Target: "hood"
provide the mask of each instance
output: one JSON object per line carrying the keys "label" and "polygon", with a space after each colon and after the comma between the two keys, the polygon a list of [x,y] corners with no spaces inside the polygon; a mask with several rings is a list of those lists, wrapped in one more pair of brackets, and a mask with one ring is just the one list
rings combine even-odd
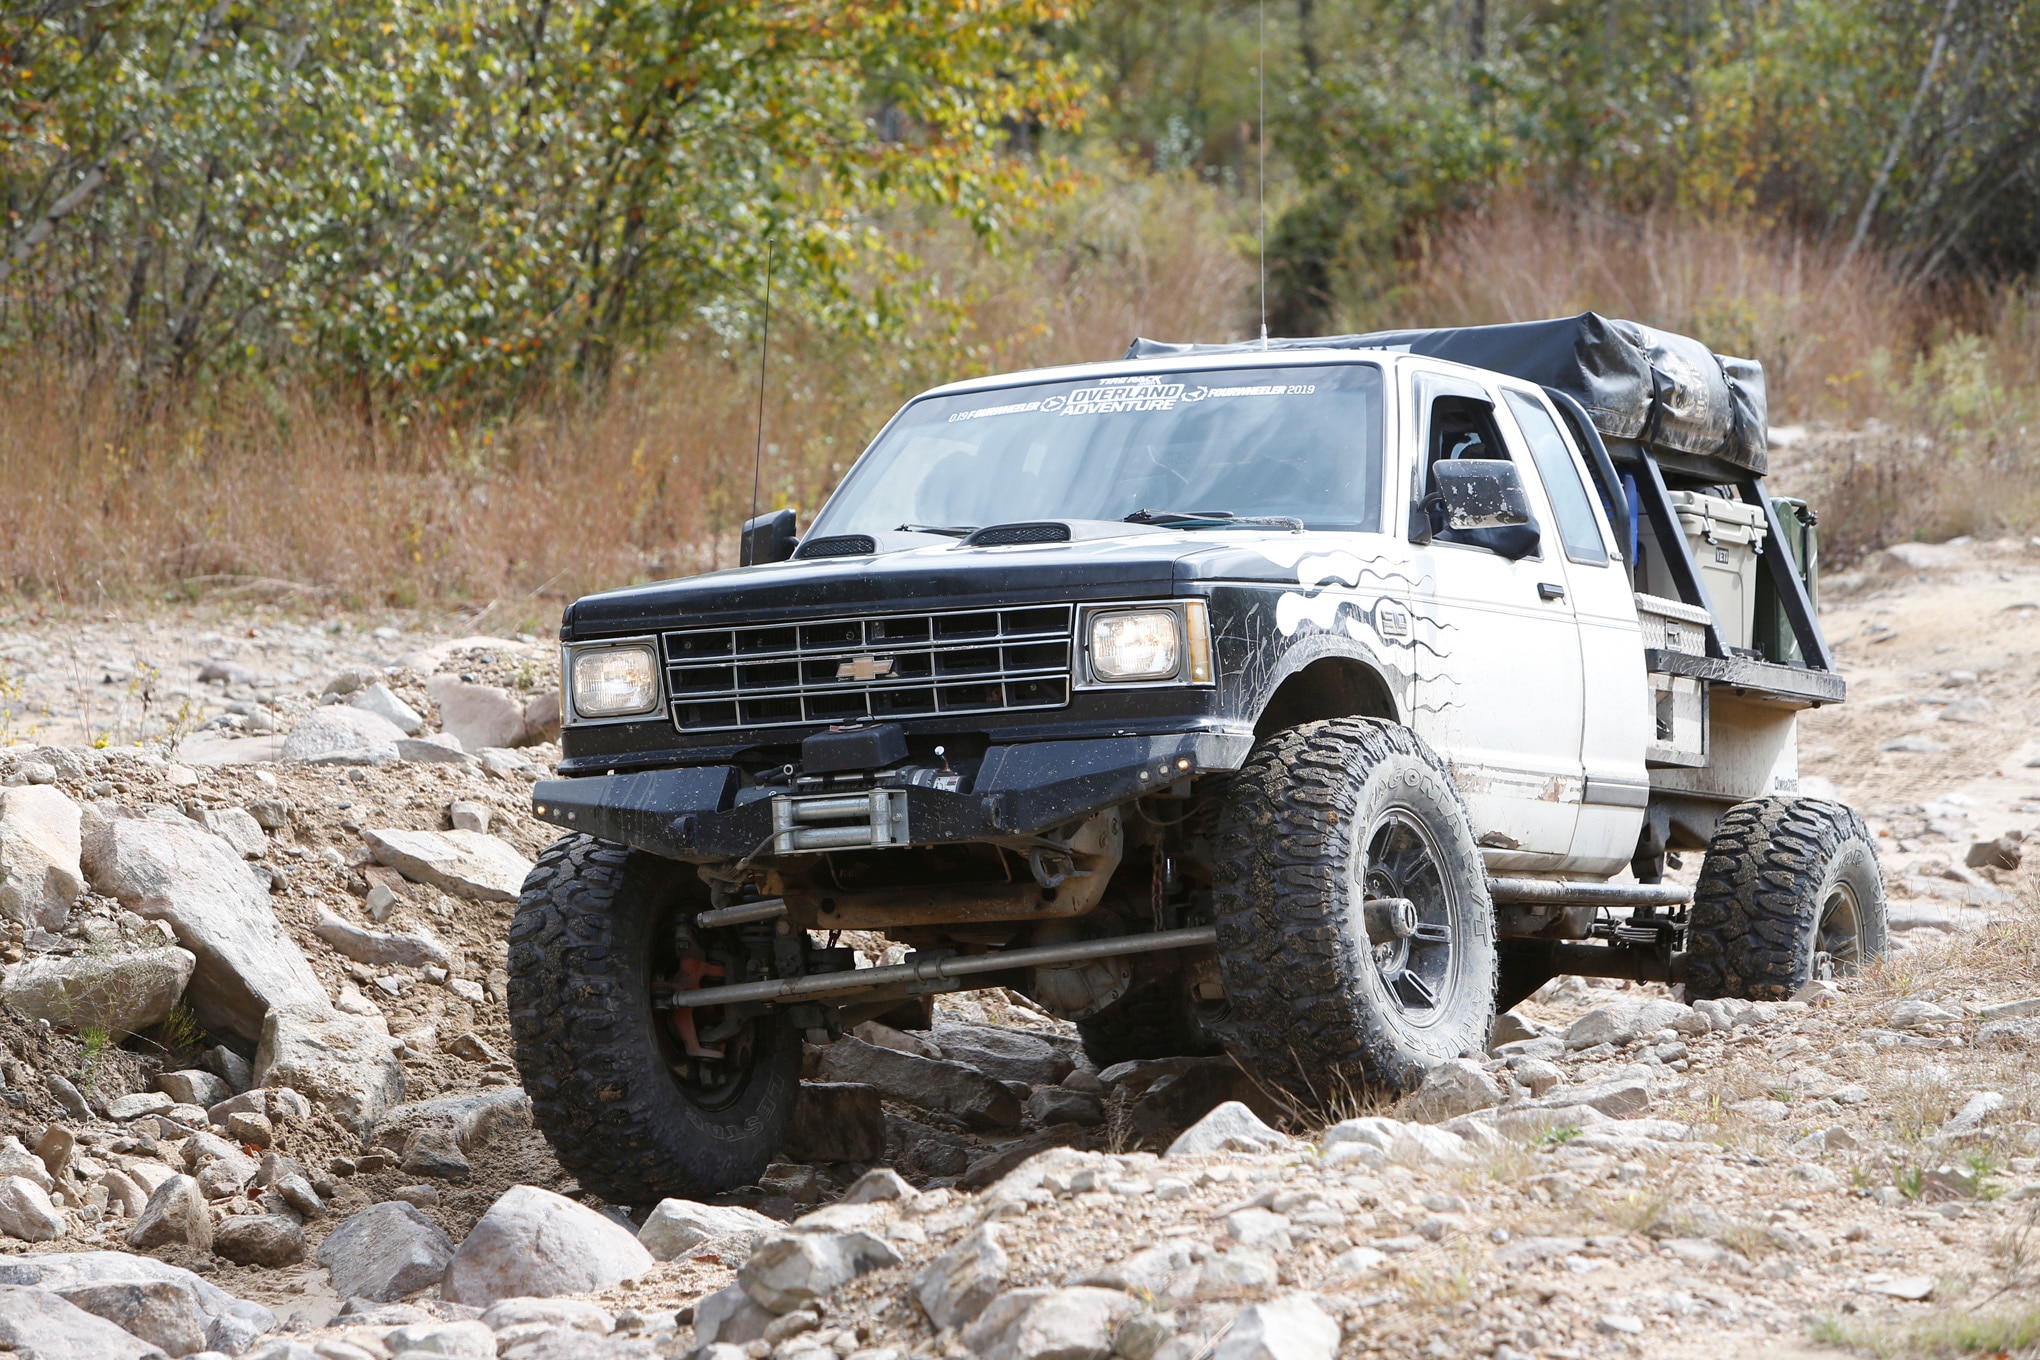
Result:
{"label": "hood", "polygon": [[568,641],[707,624],[770,621],[852,608],[871,612],[968,607],[976,605],[1166,597],[1175,593],[1179,582],[1237,580],[1293,582],[1304,542],[1325,536],[1242,529],[1181,529],[1115,524],[1107,533],[1074,524],[1071,542],[990,546],[913,539],[918,546],[856,557],[825,557],[739,568],[583,597],[568,609],[561,634]]}

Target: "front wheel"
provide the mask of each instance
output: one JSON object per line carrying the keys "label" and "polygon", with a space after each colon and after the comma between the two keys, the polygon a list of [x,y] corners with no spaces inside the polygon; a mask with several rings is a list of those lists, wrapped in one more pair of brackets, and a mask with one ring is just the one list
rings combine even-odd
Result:
{"label": "front wheel", "polygon": [[1873,837],[1855,812],[1844,804],[1819,799],[1774,797],[1748,800],[1730,809],[1717,825],[1696,887],[1687,940],[1685,983],[1693,998],[1786,999],[1811,980],[1853,975],[1883,956],[1888,942],[1886,903]]}
{"label": "front wheel", "polygon": [[698,1198],[757,1181],[787,1132],[798,1098],[800,1039],[784,1021],[769,1015],[737,1024],[720,1023],[719,1010],[692,1011],[655,1004],[668,993],[743,974],[746,950],[738,928],[696,933],[687,927],[708,898],[692,867],[581,835],[551,845],[527,879],[510,934],[509,1007],[517,1063],[538,1124],[561,1162],[588,1189],[615,1203],[643,1206],[670,1196]]}
{"label": "front wheel", "polygon": [[1442,760],[1408,728],[1368,719],[1335,719],[1282,730],[1261,742],[1232,781],[1220,817],[1215,884],[1220,963],[1231,1007],[1227,1042],[1243,1060],[1311,1106],[1328,1107],[1365,1085],[1410,1091],[1432,1064],[1481,1050],[1492,1024],[1497,965],[1492,907],[1470,817]]}

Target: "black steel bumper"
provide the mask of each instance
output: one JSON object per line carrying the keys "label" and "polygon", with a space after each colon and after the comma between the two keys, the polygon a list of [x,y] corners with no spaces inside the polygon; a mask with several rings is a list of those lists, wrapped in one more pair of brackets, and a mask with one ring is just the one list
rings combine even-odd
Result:
{"label": "black steel bumper", "polygon": [[[976,841],[1036,833],[1207,772],[1239,769],[1252,746],[1252,734],[1203,732],[1150,737],[1119,737],[995,746],[988,751],[969,793],[905,786],[905,844],[920,845]],[[532,790],[535,815],[558,826],[677,859],[707,862],[770,852],[774,836],[773,802],[786,791],[768,786],[743,787],[735,766],[711,766],[540,781]]]}

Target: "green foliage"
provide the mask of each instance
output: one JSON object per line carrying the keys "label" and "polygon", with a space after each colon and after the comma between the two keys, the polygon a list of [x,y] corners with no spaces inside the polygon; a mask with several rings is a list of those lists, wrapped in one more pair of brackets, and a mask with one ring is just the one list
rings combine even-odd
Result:
{"label": "green foliage", "polygon": [[364,398],[503,393],[564,372],[601,377],[634,345],[691,323],[728,337],[748,329],[771,246],[779,305],[836,332],[890,333],[922,299],[911,284],[915,262],[876,232],[874,214],[912,203],[948,209],[994,240],[1064,184],[1059,162],[1008,154],[1009,131],[1075,130],[1085,109],[1074,62],[1042,41],[1070,15],[1056,0],[798,1],[466,0],[427,6],[396,0],[315,0],[278,10],[225,0],[203,7],[160,0],[0,0],[0,334],[127,362],[141,376],[186,379],[213,368],[288,363],[328,369]]}
{"label": "green foliage", "polygon": [[202,1048],[208,1036],[187,1004],[179,1002],[153,1030],[153,1040],[168,1053],[183,1055],[195,1054]]}
{"label": "green foliage", "polygon": [[[1875,239],[1922,279],[2034,267],[2040,251],[2040,4],[2032,0],[1693,0],[1672,6],[1640,0],[1300,0],[1267,6],[1268,123],[1278,158],[1268,177],[1278,216],[1269,240],[1274,328],[1294,334],[1333,324],[1367,324],[1390,303],[1407,266],[1426,257],[1435,226],[1502,190],[1528,191],[1547,203],[1640,211],[1662,207],[1754,216],[1857,246]],[[1185,164],[1252,184],[1259,8],[1236,0],[1099,4],[1080,32],[1114,98],[1104,124],[1165,168]]]}
{"label": "green foliage", "polygon": [[80,1086],[89,1090],[96,1086],[100,1068],[108,1051],[112,1046],[112,1037],[105,1028],[97,1025],[89,1025],[80,1029],[78,1035],[80,1046],[76,1079]]}

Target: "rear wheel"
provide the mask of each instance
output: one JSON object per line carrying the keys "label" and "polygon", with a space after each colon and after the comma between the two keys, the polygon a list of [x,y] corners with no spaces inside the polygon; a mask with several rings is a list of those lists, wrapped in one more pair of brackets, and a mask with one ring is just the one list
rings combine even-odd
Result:
{"label": "rear wheel", "polygon": [[1736,997],[1754,1000],[1784,999],[1813,979],[1851,976],[1882,957],[1887,945],[1886,902],[1873,838],[1856,812],[1842,804],[1818,799],[1763,798],[1741,802],[1724,815],[1711,842],[1696,889],[1686,949],[1686,991],[1695,998]]}
{"label": "rear wheel", "polygon": [[1492,1023],[1496,968],[1492,905],[1468,813],[1442,761],[1409,729],[1372,719],[1337,719],[1291,728],[1264,739],[1232,782],[1220,820],[1215,885],[1220,963],[1232,1009],[1227,1043],[1261,1074],[1310,1104],[1325,1107],[1366,1083],[1407,1091],[1438,1061],[1480,1051]]}
{"label": "rear wheel", "polygon": [[690,866],[579,835],[550,846],[527,879],[510,935],[509,1008],[517,1061],[538,1124],[564,1167],[587,1188],[614,1202],[644,1206],[669,1196],[698,1197],[755,1182],[784,1138],[798,1099],[799,1037],[774,1015],[726,1025],[718,1009],[698,1011],[661,1004],[672,993],[743,975],[746,947],[739,928],[695,934],[688,924],[708,904],[706,892]]}

